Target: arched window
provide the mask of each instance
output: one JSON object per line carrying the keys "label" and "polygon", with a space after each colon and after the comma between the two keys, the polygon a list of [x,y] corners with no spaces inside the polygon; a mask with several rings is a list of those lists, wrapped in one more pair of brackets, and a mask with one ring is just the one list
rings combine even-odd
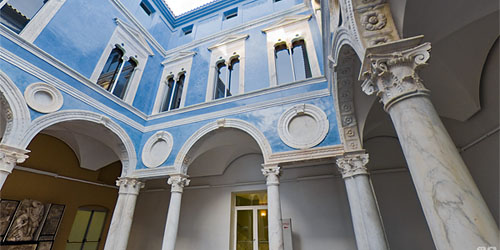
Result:
{"label": "arched window", "polygon": [[68,238],[66,246],[66,250],[79,250],[83,249],[88,250],[97,250],[101,239],[101,236],[106,219],[107,209],[102,207],[92,206],[85,206],[78,209]]}
{"label": "arched window", "polygon": [[307,53],[304,40],[299,40],[292,43],[292,52],[293,66],[295,74],[295,81],[302,80],[309,78],[312,76]]}
{"label": "arched window", "polygon": [[114,95],[122,99],[124,96],[127,89],[128,84],[132,76],[134,70],[137,66],[137,62],[131,58],[127,61],[124,61],[124,53],[121,49],[116,47],[112,50],[100,75],[97,81],[97,84],[110,92]]}
{"label": "arched window", "polygon": [[181,73],[179,76],[177,81],[174,80],[174,76],[173,75],[168,77],[166,82],[167,86],[165,93],[164,100],[161,107],[160,112],[162,112],[179,108],[181,103],[182,93],[184,85],[185,78],[185,74]]}
{"label": "arched window", "polygon": [[233,93],[239,93],[239,78],[240,62],[237,57],[232,59],[228,67],[225,62],[222,61],[217,64],[217,80],[215,92],[215,99],[218,99],[227,97],[232,96]]}
{"label": "arched window", "polygon": [[284,83],[291,82],[294,80],[292,67],[290,55],[289,51],[286,45],[286,43],[282,43],[275,46],[275,50],[276,70],[277,80],[278,84]]}
{"label": "arched window", "polygon": [[292,47],[289,49],[285,43],[280,43],[275,46],[275,55],[276,69],[277,83],[279,84],[302,80],[312,77],[312,74],[309,62],[305,44],[304,40],[297,40],[292,43]]}

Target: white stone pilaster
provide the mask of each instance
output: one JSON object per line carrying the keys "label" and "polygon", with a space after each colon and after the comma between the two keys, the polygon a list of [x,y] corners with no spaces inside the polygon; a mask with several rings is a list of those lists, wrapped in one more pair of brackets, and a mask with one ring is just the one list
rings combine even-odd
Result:
{"label": "white stone pilaster", "polygon": [[280,198],[279,187],[279,183],[280,167],[277,165],[263,165],[262,172],[266,178],[268,201],[268,222],[269,244],[269,250],[283,250],[284,248],[283,238],[282,219]]}
{"label": "white stone pilaster", "polygon": [[337,158],[336,162],[344,180],[348,197],[357,247],[360,250],[385,250],[389,249],[386,239],[383,225],[376,199],[366,166],[368,162],[368,154],[352,154]]}
{"label": "white stone pilaster", "polygon": [[189,185],[190,180],[188,180],[186,175],[171,175],[167,182],[171,187],[171,197],[167,217],[164,235],[162,247],[162,250],[175,250],[176,239],[178,230],[179,221],[181,206],[182,195],[184,187]]}
{"label": "white stone pilaster", "polygon": [[126,250],[127,245],[132,223],[136,202],[137,196],[139,193],[140,189],[144,187],[144,183],[135,178],[121,177],[116,181],[116,185],[119,186],[119,194],[113,214],[109,231],[104,249],[107,250]]}
{"label": "white stone pilaster", "polygon": [[368,94],[376,94],[380,97],[385,109],[390,115],[397,133],[420,201],[437,250],[475,249],[479,247],[498,246],[498,228],[491,214],[467,168],[441,121],[428,96],[429,92],[424,86],[418,75],[418,69],[426,63],[430,56],[430,43],[419,44],[423,37],[415,37],[385,44],[367,49],[363,67],[363,75],[364,82],[361,88]]}
{"label": "white stone pilaster", "polygon": [[0,190],[1,190],[5,181],[7,177],[12,171],[16,165],[24,162],[28,157],[27,153],[31,152],[25,149],[21,149],[10,146],[4,144],[0,144]]}

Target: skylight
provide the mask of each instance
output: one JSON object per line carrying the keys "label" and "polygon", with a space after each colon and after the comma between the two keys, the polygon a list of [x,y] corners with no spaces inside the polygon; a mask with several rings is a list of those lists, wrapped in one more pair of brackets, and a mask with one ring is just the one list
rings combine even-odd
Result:
{"label": "skylight", "polygon": [[216,1],[214,0],[164,0],[165,2],[168,6],[175,16],[178,16],[197,8],[211,2]]}

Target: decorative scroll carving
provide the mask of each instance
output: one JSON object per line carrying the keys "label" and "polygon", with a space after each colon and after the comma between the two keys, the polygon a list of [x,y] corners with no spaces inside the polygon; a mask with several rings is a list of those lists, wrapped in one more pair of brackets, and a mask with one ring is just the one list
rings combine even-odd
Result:
{"label": "decorative scroll carving", "polygon": [[167,182],[170,186],[171,184],[171,192],[175,192],[182,193],[184,187],[189,185],[190,181],[187,177],[189,177],[185,175],[174,175],[170,176]]}
{"label": "decorative scroll carving", "polygon": [[120,187],[119,192],[119,194],[125,194],[138,195],[140,189],[144,187],[145,185],[143,182],[135,178],[124,177],[120,177],[116,182],[116,185]]}
{"label": "decorative scroll carving", "polygon": [[[424,86],[418,74],[418,69],[426,64],[426,62],[430,57],[431,43],[426,43],[413,47],[416,42],[418,44],[422,37],[416,37],[402,40],[371,49],[367,49],[367,53],[363,65],[363,71],[362,78],[364,81],[362,85],[362,90],[368,95],[375,94],[380,97],[386,111],[395,103],[406,98],[417,95],[428,95],[429,91]],[[407,48],[401,49],[402,46]]]}
{"label": "decorative scroll carving", "polygon": [[279,185],[279,180],[280,170],[281,168],[277,165],[273,165],[269,166],[267,165],[263,165],[263,167],[261,170],[264,176],[266,176],[266,183],[268,186],[271,185]]}
{"label": "decorative scroll carving", "polygon": [[336,162],[339,169],[341,173],[343,178],[346,178],[362,174],[368,174],[368,172],[366,166],[369,160],[369,158],[368,154],[356,154],[354,155],[348,155],[338,158]]}
{"label": "decorative scroll carving", "polygon": [[0,144],[0,171],[11,173],[16,164],[23,163],[28,157],[27,153],[30,151],[22,149],[21,149],[2,144]]}

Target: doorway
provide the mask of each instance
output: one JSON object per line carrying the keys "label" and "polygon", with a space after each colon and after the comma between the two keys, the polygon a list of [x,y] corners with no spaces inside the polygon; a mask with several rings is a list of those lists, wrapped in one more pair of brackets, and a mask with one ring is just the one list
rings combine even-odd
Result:
{"label": "doorway", "polygon": [[268,216],[267,201],[267,194],[264,190],[263,192],[249,193],[244,193],[236,194],[233,222],[234,221],[234,250],[269,250]]}

